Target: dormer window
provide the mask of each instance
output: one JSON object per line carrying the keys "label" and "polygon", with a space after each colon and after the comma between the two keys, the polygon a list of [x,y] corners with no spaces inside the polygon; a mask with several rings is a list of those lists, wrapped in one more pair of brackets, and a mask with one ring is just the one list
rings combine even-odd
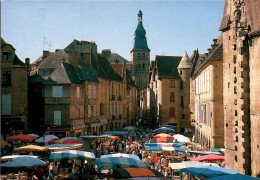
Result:
{"label": "dormer window", "polygon": [[11,61],[11,51],[4,51],[3,54],[3,60],[6,61]]}

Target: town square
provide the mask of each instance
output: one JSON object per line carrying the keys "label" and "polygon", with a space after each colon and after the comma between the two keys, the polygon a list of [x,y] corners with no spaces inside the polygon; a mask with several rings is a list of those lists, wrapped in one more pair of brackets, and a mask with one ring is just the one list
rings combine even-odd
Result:
{"label": "town square", "polygon": [[1,2],[1,163],[1,179],[27,179],[31,180],[60,179],[141,179],[226,180],[260,179],[260,101],[259,97],[260,89],[260,0],[178,0],[160,1],[80,0],[74,1],[68,0],[46,1],[9,0]]}

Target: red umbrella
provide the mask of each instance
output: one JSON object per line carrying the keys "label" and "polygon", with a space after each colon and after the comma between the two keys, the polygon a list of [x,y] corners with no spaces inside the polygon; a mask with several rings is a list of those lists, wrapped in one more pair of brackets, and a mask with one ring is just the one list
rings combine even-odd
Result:
{"label": "red umbrella", "polygon": [[18,135],[16,135],[7,137],[6,140],[7,141],[19,141],[26,142],[30,142],[38,138],[34,136],[31,136],[22,134]]}
{"label": "red umbrella", "polygon": [[224,161],[224,156],[217,155],[211,154],[210,155],[206,155],[193,158],[190,159],[190,161],[200,161],[198,162],[207,161]]}
{"label": "red umbrella", "polygon": [[55,142],[59,139],[56,139],[49,141],[48,144],[55,144]]}
{"label": "red umbrella", "polygon": [[172,139],[163,137],[160,137],[155,139],[157,143],[171,143],[174,141]]}
{"label": "red umbrella", "polygon": [[64,141],[63,140],[62,144],[82,144],[82,142],[70,139],[68,139]]}
{"label": "red umbrella", "polygon": [[121,139],[117,136],[110,136],[109,138],[114,140],[119,139]]}

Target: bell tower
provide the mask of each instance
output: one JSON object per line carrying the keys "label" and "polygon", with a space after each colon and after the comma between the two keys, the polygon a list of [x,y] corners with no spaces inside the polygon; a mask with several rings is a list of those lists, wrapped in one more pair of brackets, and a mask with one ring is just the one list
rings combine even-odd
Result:
{"label": "bell tower", "polygon": [[137,15],[138,19],[138,24],[135,33],[133,48],[131,51],[131,60],[133,67],[133,74],[135,77],[136,84],[139,89],[143,89],[147,87],[148,81],[148,77],[150,62],[150,50],[148,47],[146,37],[146,32],[143,26],[142,19],[143,14],[141,10],[139,10]]}

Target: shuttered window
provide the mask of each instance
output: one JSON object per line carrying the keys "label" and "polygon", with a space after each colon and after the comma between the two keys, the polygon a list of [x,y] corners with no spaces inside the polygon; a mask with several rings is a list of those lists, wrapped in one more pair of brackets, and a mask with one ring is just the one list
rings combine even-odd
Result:
{"label": "shuttered window", "polygon": [[93,86],[93,98],[96,99],[96,86]]}
{"label": "shuttered window", "polygon": [[79,98],[80,98],[80,87],[76,87],[76,97]]}
{"label": "shuttered window", "polygon": [[93,116],[96,117],[96,105],[93,105]]}
{"label": "shuttered window", "polygon": [[169,117],[175,117],[175,108],[174,107],[170,107],[169,110]]}
{"label": "shuttered window", "polygon": [[2,94],[2,100],[1,105],[2,109],[1,107],[2,113],[4,115],[10,115],[11,113],[11,94]]}
{"label": "shuttered window", "polygon": [[88,98],[91,98],[91,85],[88,85]]}
{"label": "shuttered window", "polygon": [[54,111],[54,125],[61,125],[61,111]]}
{"label": "shuttered window", "polygon": [[91,117],[91,105],[88,105],[88,117]]}

